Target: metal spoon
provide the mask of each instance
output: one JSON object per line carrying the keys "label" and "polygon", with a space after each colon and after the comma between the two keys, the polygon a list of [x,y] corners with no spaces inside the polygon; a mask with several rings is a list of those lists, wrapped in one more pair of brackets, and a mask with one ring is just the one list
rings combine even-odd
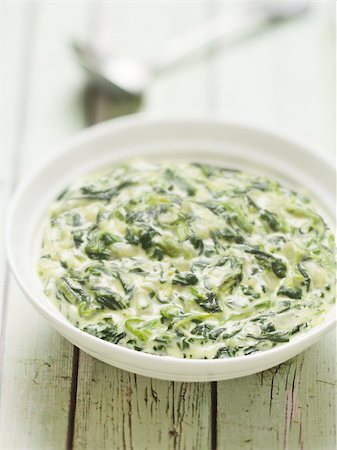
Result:
{"label": "metal spoon", "polygon": [[132,58],[121,57],[103,56],[95,49],[89,45],[83,45],[79,43],[73,43],[73,47],[79,62],[87,71],[91,78],[104,84],[112,93],[136,96],[141,96],[146,90],[155,77],[181,63],[193,54],[210,45],[221,38],[228,44],[243,36],[263,26],[276,22],[282,22],[301,15],[309,10],[309,2],[280,2],[273,3],[264,3],[242,6],[226,14],[211,19],[205,23],[181,37],[172,41],[155,64],[147,64]]}

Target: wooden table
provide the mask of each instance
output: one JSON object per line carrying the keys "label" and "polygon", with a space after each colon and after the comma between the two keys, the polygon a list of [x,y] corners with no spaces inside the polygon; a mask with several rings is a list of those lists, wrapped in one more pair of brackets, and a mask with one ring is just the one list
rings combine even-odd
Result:
{"label": "wooden table", "polygon": [[[215,383],[189,383],[167,382],[141,377],[109,366],[74,348],[31,308],[10,273],[2,250],[0,256],[1,378],[0,449],[112,449],[141,450],[145,449],[294,450],[335,450],[336,394],[336,336],[334,331],[298,357],[267,371],[240,379]],[[143,58],[155,58],[168,38],[231,6],[230,2],[50,2],[5,2],[0,5],[0,32],[4,33],[2,43],[0,122],[1,155],[0,176],[0,207],[4,213],[11,192],[23,175],[42,157],[52,152],[53,146],[88,124],[127,110],[121,103],[108,101],[92,93],[86,96],[86,114],[83,99],[84,75],[73,59],[69,43],[74,36],[103,42],[117,52],[135,54]],[[148,92],[141,109],[158,113],[217,113],[279,129],[285,133],[296,134],[332,157],[335,143],[335,97],[334,2],[311,3],[311,13],[299,20],[266,31],[227,48],[217,48],[216,52],[207,51],[197,60],[157,80]],[[1,217],[0,229],[2,234],[5,212]]]}

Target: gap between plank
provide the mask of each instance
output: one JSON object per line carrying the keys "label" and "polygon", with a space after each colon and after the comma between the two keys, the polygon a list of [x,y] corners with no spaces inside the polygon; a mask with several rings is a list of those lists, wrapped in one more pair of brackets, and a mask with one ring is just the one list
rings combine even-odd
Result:
{"label": "gap between plank", "polygon": [[72,376],[70,392],[69,410],[68,417],[68,424],[66,446],[66,450],[72,450],[73,446],[75,425],[76,408],[77,398],[78,377],[79,359],[80,351],[78,347],[74,346],[73,347],[72,372]]}
{"label": "gap between plank", "polygon": [[217,450],[217,408],[217,382],[215,382],[217,381],[211,382],[211,449],[213,450]]}

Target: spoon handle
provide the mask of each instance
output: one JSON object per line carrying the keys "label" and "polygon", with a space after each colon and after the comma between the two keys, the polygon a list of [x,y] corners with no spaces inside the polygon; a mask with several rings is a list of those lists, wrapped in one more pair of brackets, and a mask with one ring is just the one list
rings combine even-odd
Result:
{"label": "spoon handle", "polygon": [[278,2],[272,6],[266,3],[246,5],[240,5],[234,9],[213,18],[205,22],[194,29],[179,37],[172,40],[163,52],[161,57],[152,68],[155,75],[157,75],[188,59],[188,57],[210,46],[220,39],[222,40],[222,45],[229,44],[237,39],[254,31],[259,27],[272,22],[278,22],[292,18],[307,11],[308,7],[308,2],[286,2],[282,4]]}

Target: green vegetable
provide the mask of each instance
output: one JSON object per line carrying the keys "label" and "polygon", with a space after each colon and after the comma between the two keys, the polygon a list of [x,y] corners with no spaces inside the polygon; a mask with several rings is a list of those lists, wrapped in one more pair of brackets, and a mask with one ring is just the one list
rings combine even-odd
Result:
{"label": "green vegetable", "polygon": [[72,216],[72,225],[75,227],[80,226],[82,223],[81,215],[78,213],[74,213]]}
{"label": "green vegetable", "polygon": [[204,295],[198,293],[196,297],[194,299],[197,304],[203,309],[206,311],[215,313],[217,312],[221,312],[222,310],[219,304],[219,300],[216,295],[212,292],[211,292]]}
{"label": "green vegetable", "polygon": [[278,295],[283,295],[293,299],[301,299],[302,297],[302,290],[299,288],[294,288],[283,286],[281,286],[278,291],[277,294]]}
{"label": "green vegetable", "polygon": [[186,181],[185,179],[180,176],[171,169],[166,169],[164,175],[168,181],[173,183],[180,189],[184,191],[190,196],[194,196],[196,192],[196,190],[194,186]]}
{"label": "green vegetable", "polygon": [[145,250],[149,249],[152,245],[152,234],[150,231],[146,230],[142,230],[139,237],[139,241],[143,249]]}
{"label": "green vegetable", "polygon": [[84,302],[88,304],[91,302],[91,298],[88,292],[76,281],[65,277],[61,277],[57,282],[57,287],[58,291],[68,302],[73,304],[80,303]]}
{"label": "green vegetable", "polygon": [[126,231],[125,237],[124,237],[127,242],[131,245],[138,245],[139,241],[139,239],[136,235],[136,234],[132,232],[130,228],[127,228]]}
{"label": "green vegetable", "polygon": [[96,189],[94,185],[84,186],[80,189],[81,198],[84,198],[94,200],[98,200],[109,201],[120,192],[124,188],[132,185],[133,183],[132,181],[126,180],[116,186],[106,189]]}
{"label": "green vegetable", "polygon": [[284,187],[274,180],[204,163],[154,163],[137,161],[104,169],[103,173],[89,175],[69,186],[52,207],[44,235],[38,269],[45,293],[60,305],[60,309],[77,327],[97,337],[138,351],[185,358],[229,358],[248,355],[280,345],[299,333],[304,332],[324,317],[335,300],[335,241],[333,235],[308,198]]}
{"label": "green vegetable", "polygon": [[109,246],[114,243],[120,241],[120,238],[111,234],[107,232],[98,232],[95,230],[90,236],[85,249],[86,254],[92,259],[99,260],[107,260],[112,259],[112,255],[108,250]]}
{"label": "green vegetable", "polygon": [[254,255],[258,261],[262,261],[266,263],[270,266],[275,275],[279,278],[286,278],[287,268],[285,264],[281,259],[277,258],[270,254],[255,247],[247,247],[247,245],[244,249],[245,252],[250,253]]}
{"label": "green vegetable", "polygon": [[260,298],[261,295],[254,290],[254,289],[249,286],[245,285],[241,285],[241,290],[243,294],[250,297],[255,299]]}
{"label": "green vegetable", "polygon": [[158,327],[160,323],[158,319],[152,320],[147,322],[143,320],[136,318],[132,318],[125,321],[125,328],[131,333],[137,337],[141,341],[146,341],[152,336],[154,330]]}
{"label": "green vegetable", "polygon": [[273,231],[279,231],[281,228],[281,226],[278,218],[277,215],[269,211],[265,210],[263,210],[260,215],[262,220],[264,220]]}
{"label": "green vegetable", "polygon": [[210,324],[206,323],[203,323],[196,325],[191,331],[192,334],[204,337],[205,338],[209,337],[211,331],[213,330],[214,326]]}
{"label": "green vegetable", "polygon": [[126,337],[126,333],[122,332],[118,333],[117,326],[113,323],[112,319],[106,319],[102,322],[98,322],[97,324],[90,324],[83,328],[83,332],[84,331],[92,335],[115,344],[118,344],[122,339]]}
{"label": "green vegetable", "polygon": [[280,278],[285,278],[287,274],[287,267],[285,263],[280,259],[273,258],[271,265],[272,270],[277,277]]}
{"label": "green vegetable", "polygon": [[193,235],[191,236],[190,236],[189,240],[195,249],[199,251],[199,255],[203,253],[204,245],[203,241],[198,236],[194,235]]}
{"label": "green vegetable", "polygon": [[216,166],[204,163],[193,163],[194,166],[200,168],[200,169],[204,176],[208,178],[217,177],[215,176],[221,177],[225,175],[223,174],[240,174],[241,172],[239,169],[231,168]]}
{"label": "green vegetable", "polygon": [[221,240],[232,242],[237,242],[235,243],[241,244],[244,242],[244,238],[239,234],[235,232],[228,228],[221,230],[213,230],[210,232],[210,236],[215,243],[217,243]]}
{"label": "green vegetable", "polygon": [[172,283],[174,284],[187,285],[194,285],[198,283],[198,279],[194,273],[190,272],[186,272],[184,273],[176,273],[172,279]]}
{"label": "green vegetable", "polygon": [[84,237],[83,239],[84,232],[81,230],[73,230],[72,233],[74,241],[76,248],[78,248],[84,241]]}
{"label": "green vegetable", "polygon": [[117,293],[106,287],[95,287],[91,290],[93,290],[95,296],[95,300],[104,308],[115,310],[124,309],[128,307],[126,300],[122,296]]}
{"label": "green vegetable", "polygon": [[311,282],[311,278],[307,271],[306,270],[303,265],[303,262],[307,261],[310,258],[303,258],[297,265],[297,267],[304,279],[304,285],[306,288],[307,292],[309,291]]}
{"label": "green vegetable", "polygon": [[183,313],[181,309],[177,306],[171,305],[169,305],[162,308],[161,307],[160,313],[164,318],[168,319],[172,319],[182,314]]}
{"label": "green vegetable", "polygon": [[288,332],[279,331],[276,331],[268,333],[263,333],[263,334],[259,336],[255,335],[247,334],[248,337],[251,337],[257,340],[268,340],[272,342],[281,343],[290,341],[289,340],[289,336]]}
{"label": "green vegetable", "polygon": [[177,227],[177,235],[180,241],[182,241],[186,240],[189,234],[189,227],[187,223],[183,220],[182,219],[178,222]]}
{"label": "green vegetable", "polygon": [[230,350],[226,347],[221,347],[217,352],[214,357],[214,359],[225,358],[231,357]]}
{"label": "green vegetable", "polygon": [[190,256],[189,251],[183,246],[178,243],[174,238],[170,238],[169,236],[163,236],[159,242],[158,241],[157,245],[163,252],[166,255],[173,258],[176,257],[183,256],[187,258]]}
{"label": "green vegetable", "polygon": [[161,261],[164,257],[164,253],[162,249],[157,247],[155,247],[152,254],[152,258],[157,259],[159,261]]}

